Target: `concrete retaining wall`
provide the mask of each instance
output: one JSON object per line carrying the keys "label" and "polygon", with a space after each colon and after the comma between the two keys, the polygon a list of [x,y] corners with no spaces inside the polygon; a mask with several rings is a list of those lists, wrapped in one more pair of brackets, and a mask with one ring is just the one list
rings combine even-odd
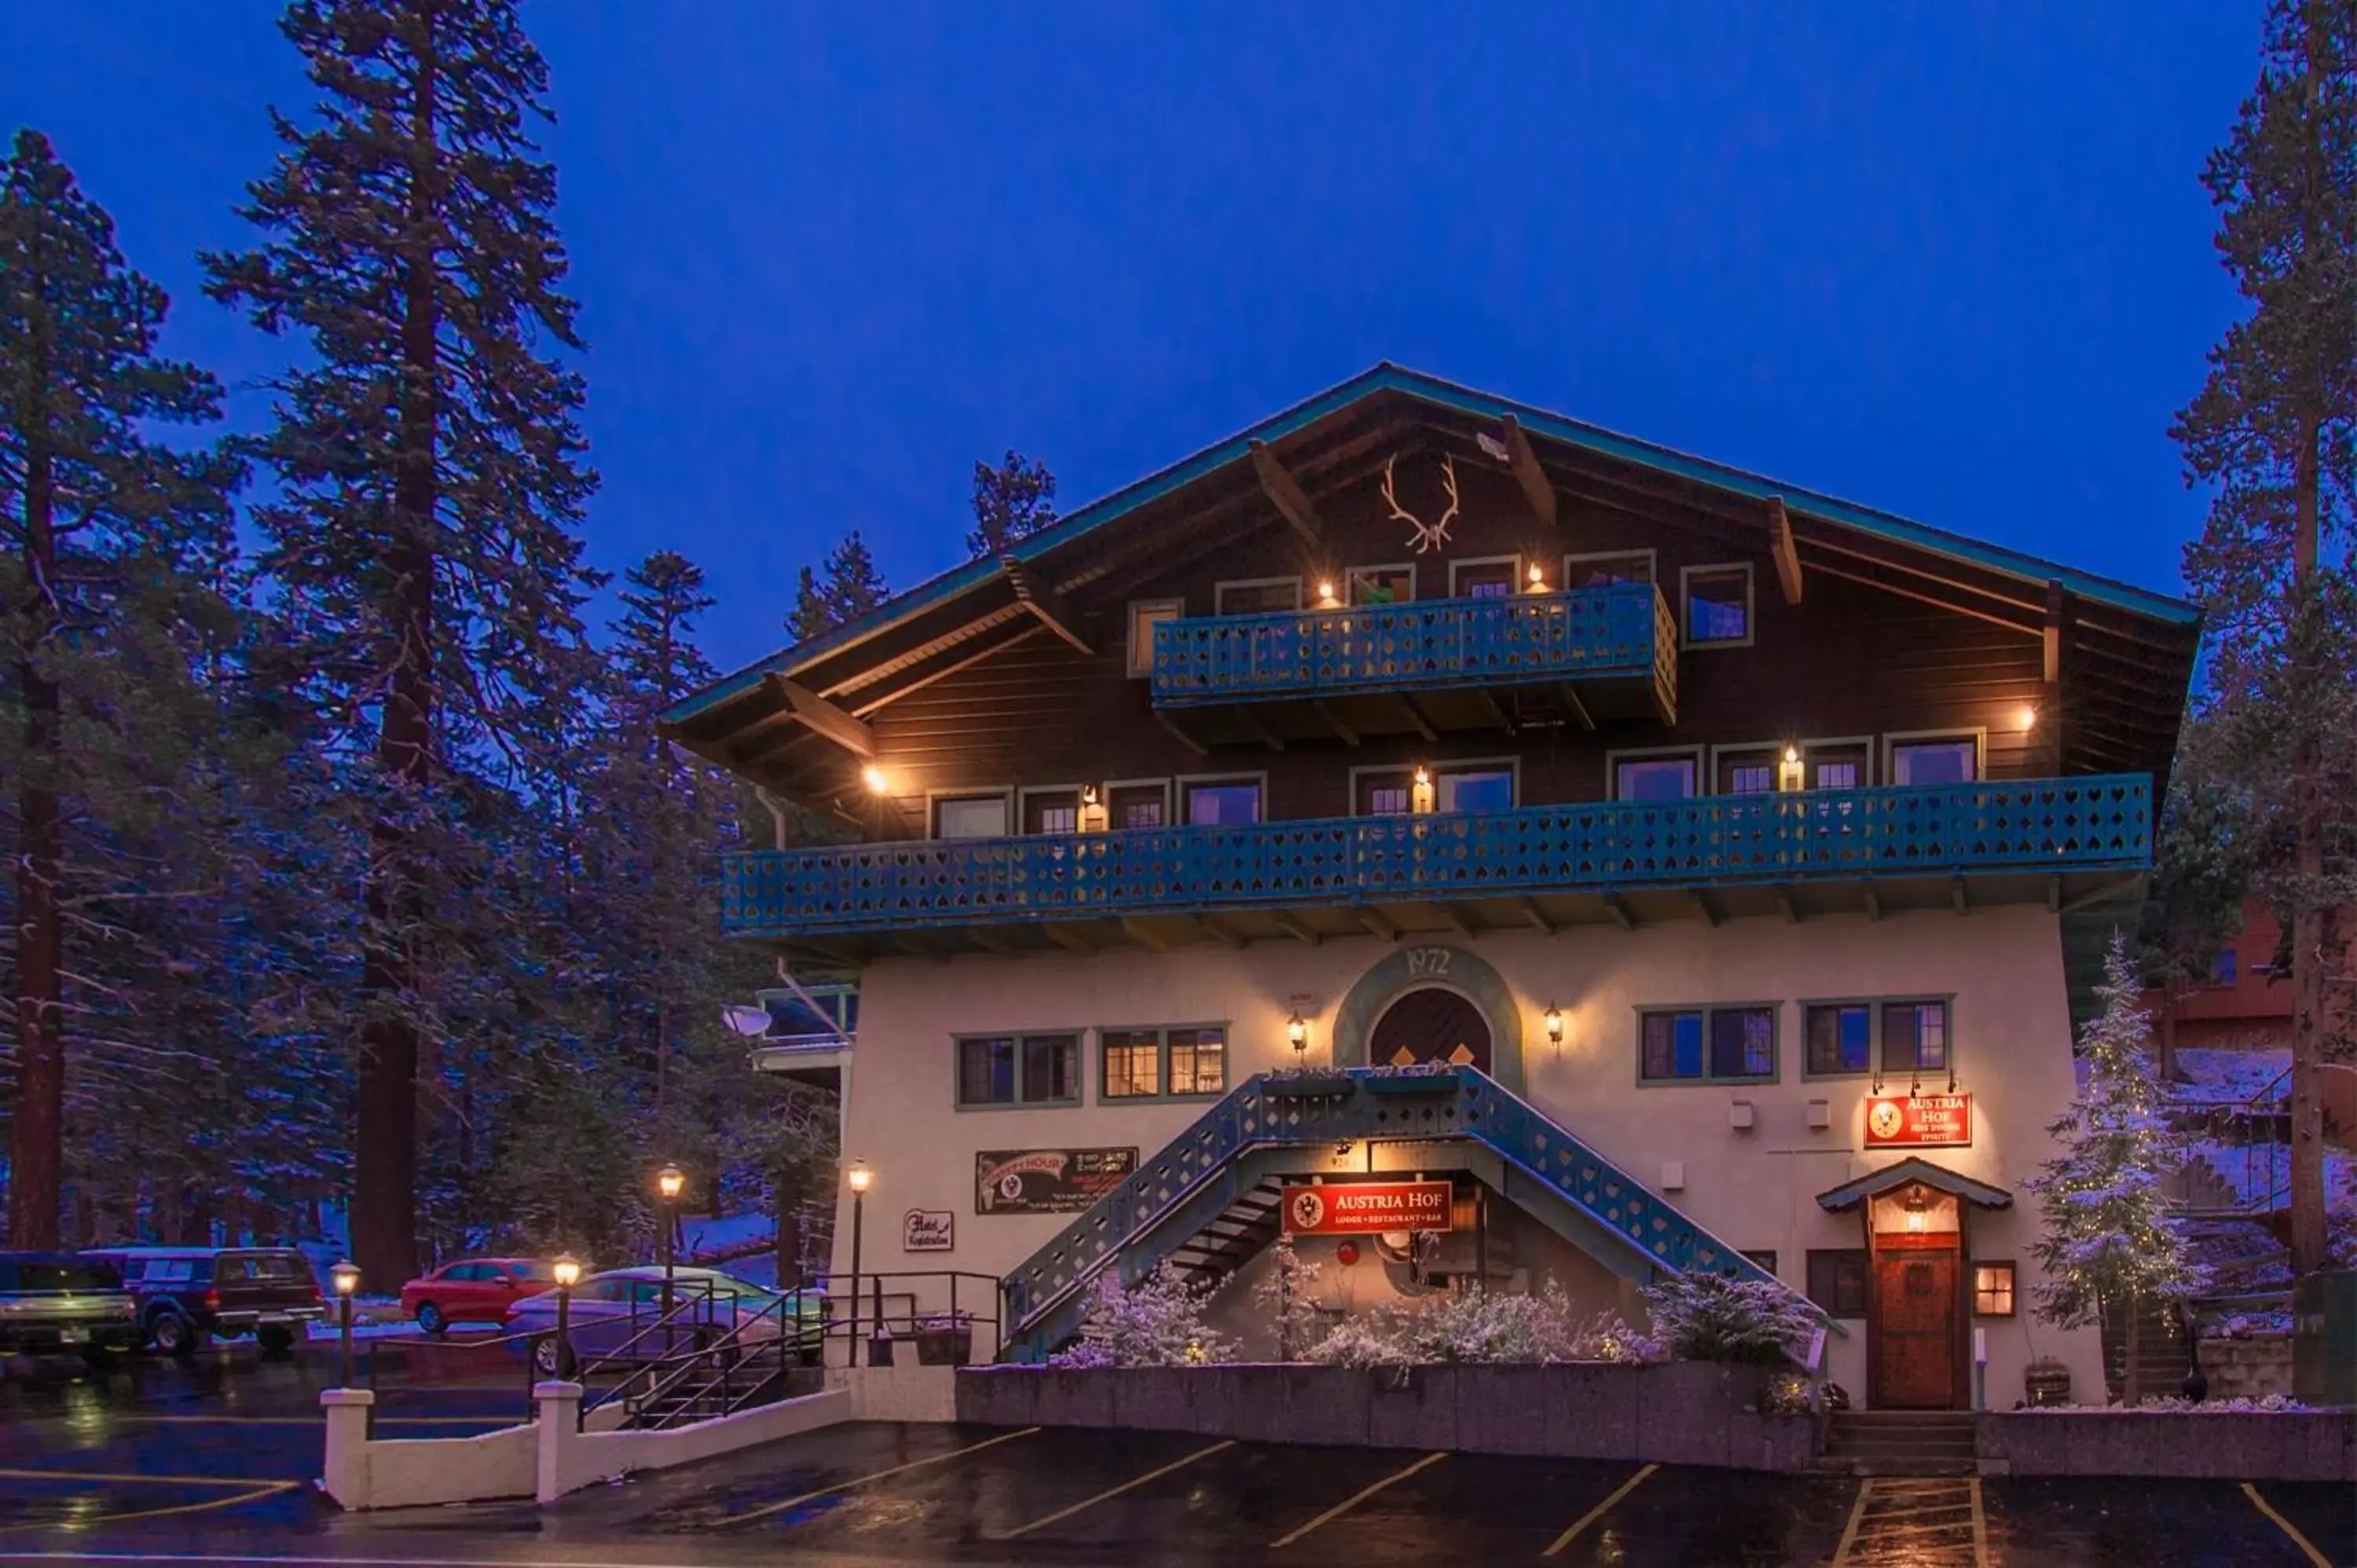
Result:
{"label": "concrete retaining wall", "polygon": [[2126,1412],[1986,1412],[1977,1423],[1977,1453],[1986,1472],[2020,1476],[2136,1477],[2357,1482],[2357,1411],[2253,1413],[2200,1412],[2142,1414]]}
{"label": "concrete retaining wall", "polygon": [[2220,1336],[2202,1338],[2200,1347],[2201,1364],[2209,1381],[2210,1399],[2262,1398],[2270,1394],[2292,1395],[2294,1391],[2293,1340],[2288,1333],[2263,1333],[2244,1337]]}
{"label": "concrete retaining wall", "polygon": [[956,1418],[981,1424],[1142,1428],[1306,1444],[1371,1446],[1630,1460],[1765,1470],[1801,1470],[1817,1449],[1817,1425],[1813,1418],[1764,1416],[1753,1411],[1767,1369],[1692,1363],[1652,1366],[1428,1366],[1395,1372],[1294,1366],[1069,1370],[1028,1367],[966,1368],[956,1374]]}

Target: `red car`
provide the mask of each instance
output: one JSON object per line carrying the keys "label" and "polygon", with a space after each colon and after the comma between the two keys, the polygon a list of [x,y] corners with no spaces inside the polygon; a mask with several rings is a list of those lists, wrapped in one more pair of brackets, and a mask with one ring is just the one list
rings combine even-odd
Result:
{"label": "red car", "polygon": [[514,1304],[554,1286],[553,1266],[539,1260],[507,1258],[454,1260],[404,1285],[401,1294],[401,1308],[427,1334],[439,1335],[453,1322],[476,1322],[504,1326]]}

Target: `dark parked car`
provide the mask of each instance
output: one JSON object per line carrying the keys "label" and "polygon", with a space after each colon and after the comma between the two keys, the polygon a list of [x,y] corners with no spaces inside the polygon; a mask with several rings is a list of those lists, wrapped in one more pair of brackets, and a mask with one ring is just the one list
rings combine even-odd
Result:
{"label": "dark parked car", "polygon": [[326,1308],[310,1264],[301,1252],[290,1248],[163,1248],[106,1250],[85,1254],[121,1268],[124,1284],[137,1303],[139,1326],[145,1341],[175,1357],[191,1356],[211,1337],[234,1337],[252,1333],[264,1352],[281,1352],[291,1347],[308,1323],[323,1318]]}
{"label": "dark parked car", "polygon": [[95,1367],[137,1346],[135,1301],[124,1289],[117,1271],[102,1262],[68,1254],[26,1251],[0,1252],[0,1353],[79,1352]]}

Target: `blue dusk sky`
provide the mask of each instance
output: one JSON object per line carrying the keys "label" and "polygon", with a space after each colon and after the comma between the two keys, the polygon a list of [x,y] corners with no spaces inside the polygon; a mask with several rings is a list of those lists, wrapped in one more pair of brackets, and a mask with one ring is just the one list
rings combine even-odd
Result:
{"label": "blue dusk sky", "polygon": [[[668,545],[705,565],[718,596],[705,640],[725,668],[779,646],[795,569],[857,526],[898,588],[961,559],[972,462],[1017,446],[1056,470],[1066,510],[1383,360],[2147,586],[2176,588],[2179,549],[2201,519],[2166,432],[2237,303],[2215,261],[2200,169],[2255,72],[2257,0],[2124,0],[2090,4],[1291,4],[813,5],[710,0],[538,0],[523,15],[553,69],[562,221],[589,343],[587,428],[605,484],[588,516],[591,557],[612,569]],[[118,0],[0,10],[0,119],[42,127],[117,222],[126,253],[175,295],[169,348],[241,382],[286,352],[198,294],[197,250],[246,242],[231,206],[273,155],[265,107],[304,108],[306,85],[263,0]],[[234,416],[250,427],[264,404],[248,392]]]}

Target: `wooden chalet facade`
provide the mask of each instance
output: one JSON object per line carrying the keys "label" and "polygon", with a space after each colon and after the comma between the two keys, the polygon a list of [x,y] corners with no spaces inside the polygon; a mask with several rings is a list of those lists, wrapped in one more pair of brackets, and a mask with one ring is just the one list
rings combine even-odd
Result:
{"label": "wooden chalet facade", "polygon": [[[1004,1275],[1021,1354],[1069,1334],[1090,1278],[1168,1259],[1243,1287],[1287,1189],[1399,1173],[1447,1173],[1479,1221],[1419,1243],[1391,1236],[1349,1271],[1351,1300],[1547,1279],[1636,1315],[1633,1289],[1663,1267],[1770,1274],[1824,1309],[1832,1374],[1869,1402],[1946,1406],[1966,1399],[1972,1327],[1989,1329],[1992,1395],[2019,1387],[2030,1264],[2010,1189],[2048,1153],[2043,1126],[2071,1092],[2071,1020],[2106,930],[2137,903],[2200,628],[2183,604],[1384,365],[890,603],[868,618],[725,679],[668,716],[679,743],[841,823],[851,843],[745,853],[726,866],[731,934],[775,948],[807,981],[857,981],[859,1026],[845,1081],[847,1153],[872,1160],[887,1208],[954,1216],[950,1264]],[[2097,1387],[2093,1336],[2040,1335]],[[1380,1069],[1436,1064],[1405,1090]]]}

